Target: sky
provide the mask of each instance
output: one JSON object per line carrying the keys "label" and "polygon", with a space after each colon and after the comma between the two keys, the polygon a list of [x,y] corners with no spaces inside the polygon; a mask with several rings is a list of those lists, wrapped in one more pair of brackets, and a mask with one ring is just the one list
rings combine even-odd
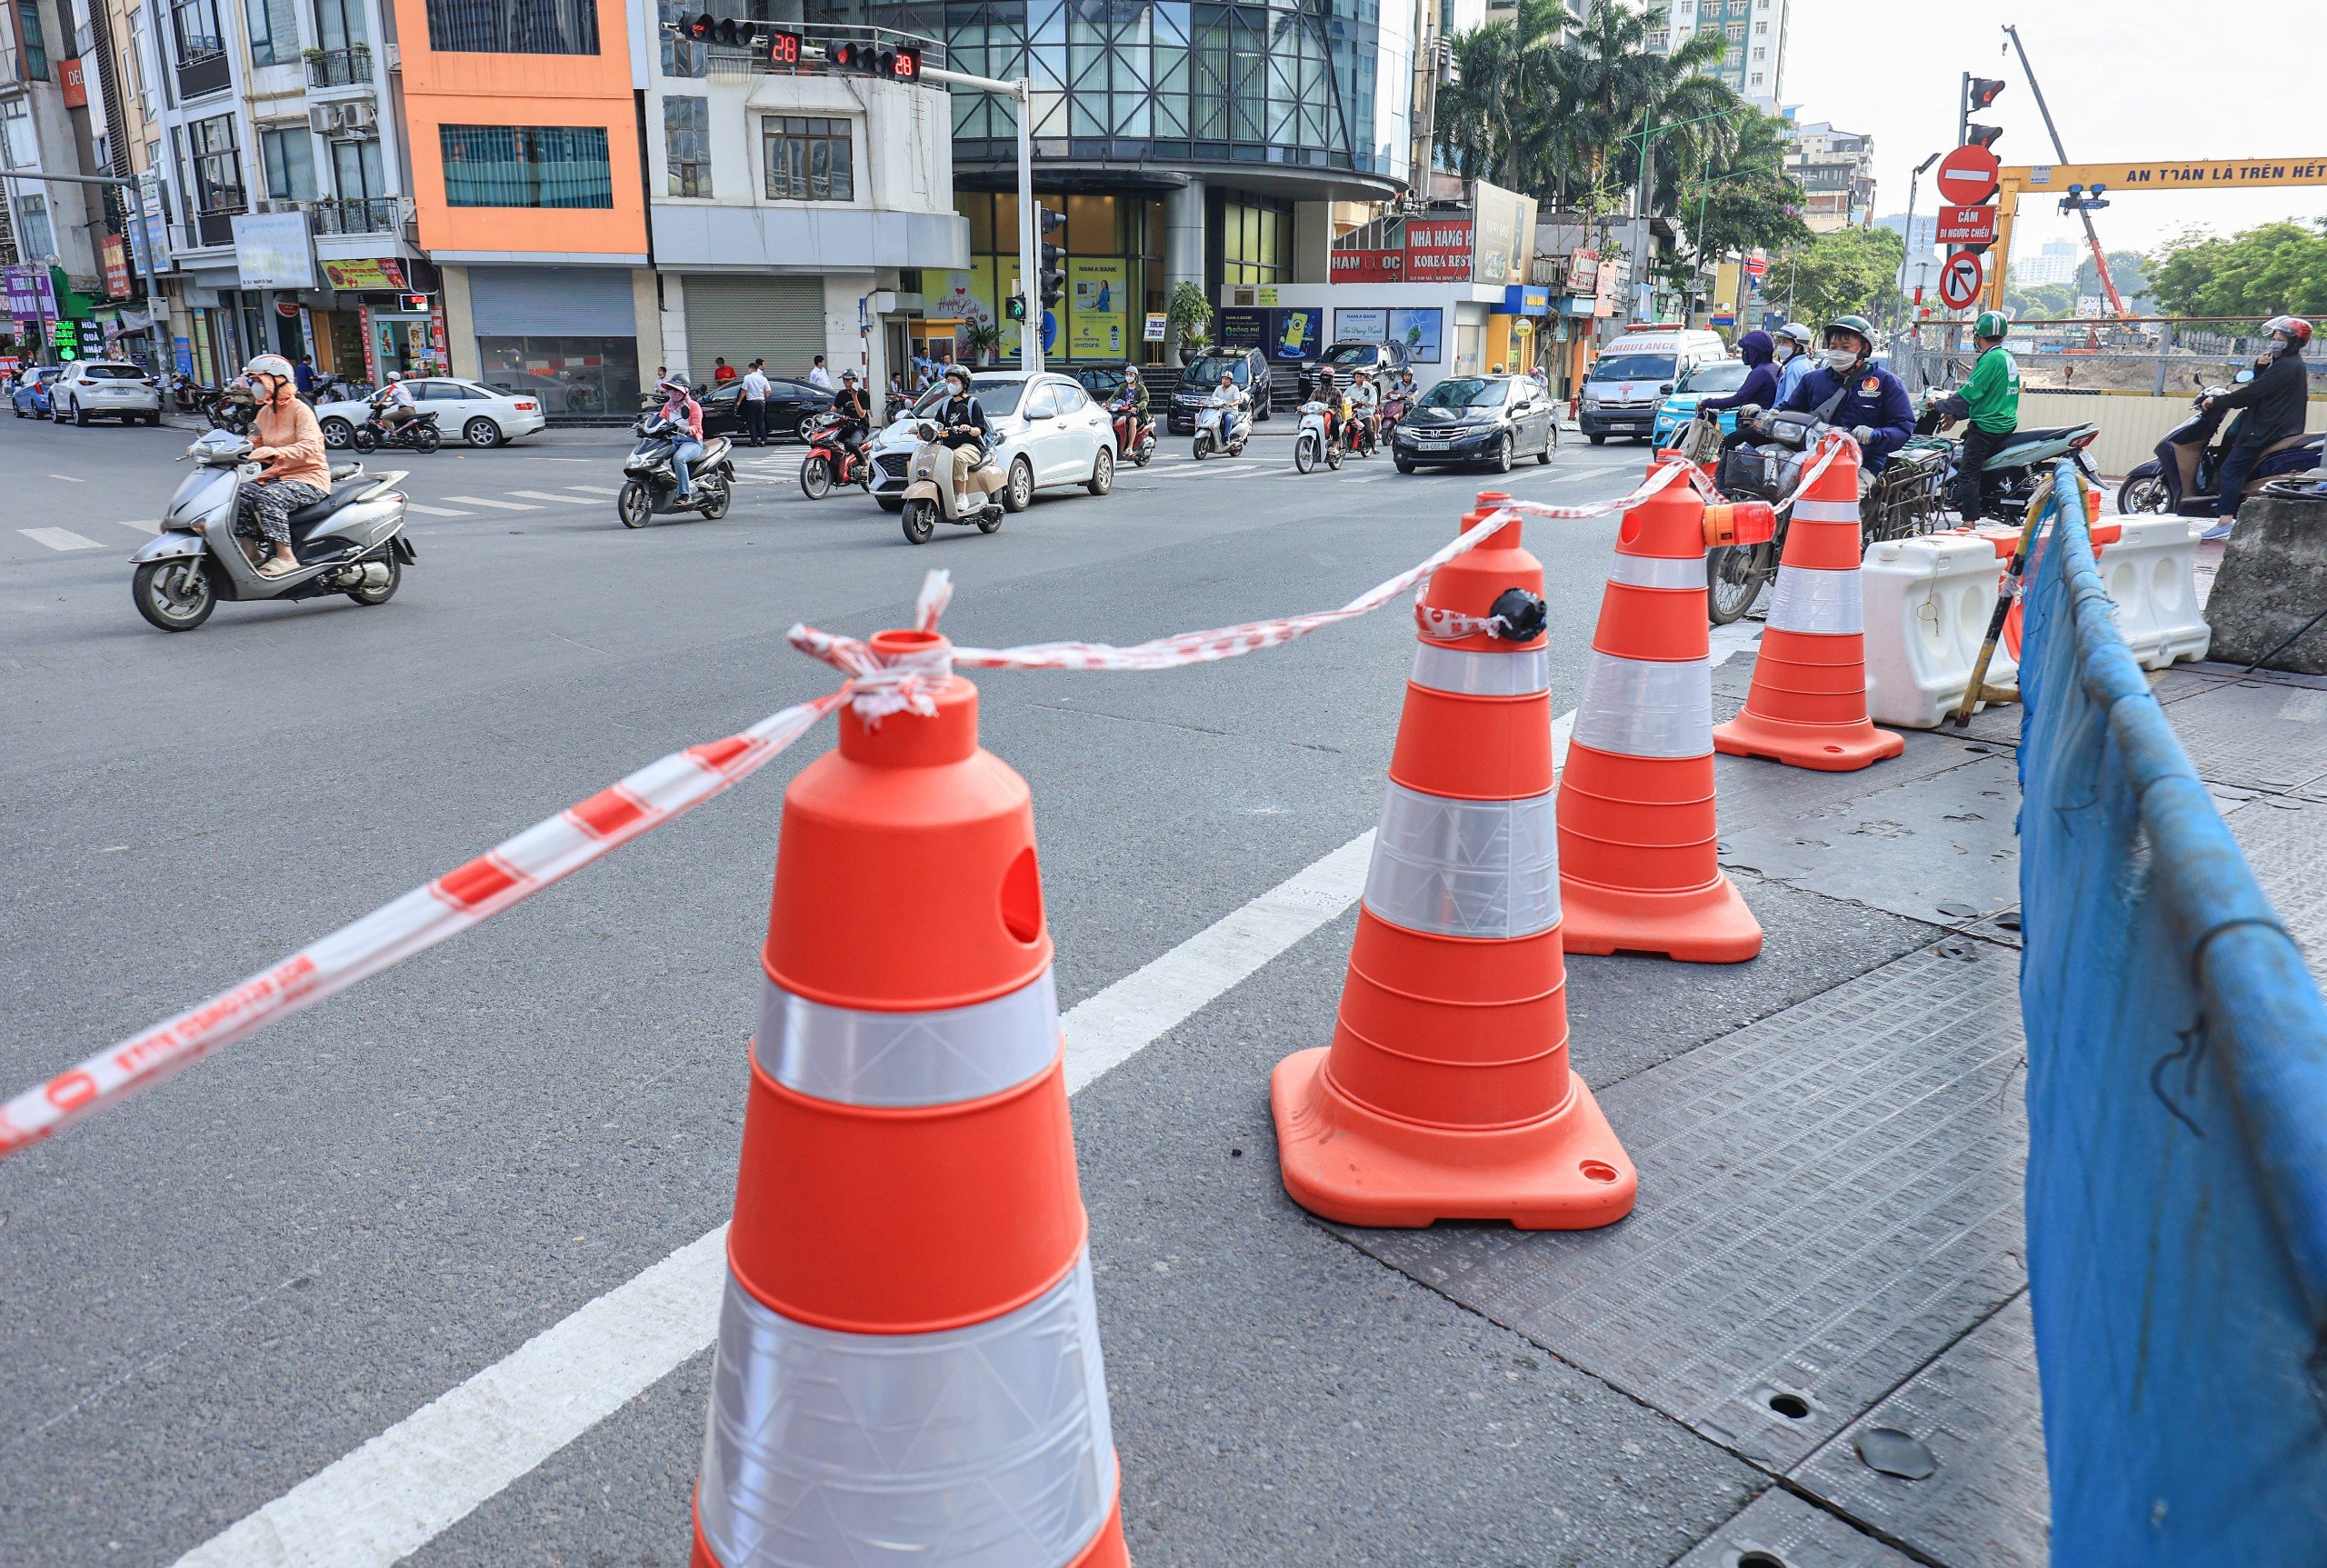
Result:
{"label": "sky", "polygon": [[[1791,0],[1784,85],[1803,121],[1824,120],[1875,138],[1878,216],[1904,212],[1913,166],[1954,144],[1961,73],[2007,81],[2005,92],[1974,120],[2002,128],[1994,148],[2006,165],[2057,162],[2032,96],[2001,25],[2017,24],[2070,159],[2093,162],[2299,156],[2327,161],[2327,118],[2317,92],[2317,63],[2327,58],[2327,5],[2315,0]],[[2195,193],[2130,193],[2093,216],[2104,247],[2145,251],[2192,224],[2227,233],[2272,220],[2327,216],[2327,186]],[[2022,197],[2013,254],[2032,255],[2046,239],[2083,239],[2078,220],[2034,195]],[[1928,173],[1918,188],[1917,213],[1930,214],[1934,198]]]}

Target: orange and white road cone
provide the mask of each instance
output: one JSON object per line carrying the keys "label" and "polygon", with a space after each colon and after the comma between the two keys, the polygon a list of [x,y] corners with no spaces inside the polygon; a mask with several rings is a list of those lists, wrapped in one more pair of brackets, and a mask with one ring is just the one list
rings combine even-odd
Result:
{"label": "orange and white road cone", "polygon": [[695,1568],[893,1563],[1126,1568],[1118,1489],[1028,786],[978,744],[976,688],[952,674],[935,633],[883,632],[870,641],[874,654],[920,668],[934,712],[895,712],[872,725],[844,707],[839,748],[803,771],[786,792],[737,1192],[695,1520]]}
{"label": "orange and white road cone", "polygon": [[[1691,489],[1673,484],[1624,514],[1560,783],[1557,831],[1567,947],[1581,954],[1648,953],[1689,962],[1739,963],[1760,953],[1763,931],[1718,864],[1706,568],[1708,507]],[[1761,540],[1771,536],[1767,508],[1753,507]],[[1732,527],[1742,507],[1720,509],[1715,527]]]}
{"label": "orange and white road cone", "polygon": [[1714,730],[1714,746],[1728,754],[1762,757],[1820,771],[1853,771],[1903,752],[1901,735],[1874,727],[1869,717],[1862,599],[1858,447],[1845,437],[1830,435],[1824,469],[1796,498],[1744,710]]}
{"label": "orange and white road cone", "polygon": [[[1620,1220],[1633,1205],[1637,1175],[1589,1090],[1569,1065],[1558,864],[1553,816],[1549,661],[1543,633],[1542,570],[1514,523],[1433,574],[1403,711],[1333,1043],[1284,1059],[1272,1075],[1271,1099],[1284,1188],[1304,1208],[1333,1220],[1374,1226],[1423,1226],[1441,1219],[1502,1219],[1525,1229],[1587,1229]],[[1500,609],[1496,631],[1475,629]]]}

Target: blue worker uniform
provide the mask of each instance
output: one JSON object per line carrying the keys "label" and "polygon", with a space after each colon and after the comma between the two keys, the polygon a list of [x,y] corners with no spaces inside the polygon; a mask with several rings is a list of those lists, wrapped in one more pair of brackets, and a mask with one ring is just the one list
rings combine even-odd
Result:
{"label": "blue worker uniform", "polygon": [[1845,394],[1827,418],[1831,424],[1846,432],[1863,424],[1871,428],[1873,435],[1863,446],[1863,462],[1868,473],[1880,472],[1891,455],[1913,435],[1914,418],[1910,397],[1902,382],[1887,369],[1868,363],[1844,374],[1820,365],[1805,375],[1782,405],[1785,411],[1815,412],[1840,390]]}

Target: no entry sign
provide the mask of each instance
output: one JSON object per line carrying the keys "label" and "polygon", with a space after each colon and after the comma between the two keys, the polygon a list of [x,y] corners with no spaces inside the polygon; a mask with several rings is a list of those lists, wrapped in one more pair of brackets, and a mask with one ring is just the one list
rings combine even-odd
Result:
{"label": "no entry sign", "polygon": [[1979,255],[1969,252],[1957,252],[1948,256],[1941,273],[1939,289],[1942,302],[1951,308],[1967,308],[1978,298],[1983,279],[1983,269]]}
{"label": "no entry sign", "polygon": [[1936,220],[1935,243],[1943,245],[1973,247],[1993,245],[1996,235],[1996,208],[1992,205],[1945,205],[1941,208]]}
{"label": "no entry sign", "polygon": [[1975,144],[1965,144],[1948,153],[1938,165],[1936,183],[1940,193],[1951,203],[1966,205],[1982,202],[1997,188],[2001,162],[1990,149]]}

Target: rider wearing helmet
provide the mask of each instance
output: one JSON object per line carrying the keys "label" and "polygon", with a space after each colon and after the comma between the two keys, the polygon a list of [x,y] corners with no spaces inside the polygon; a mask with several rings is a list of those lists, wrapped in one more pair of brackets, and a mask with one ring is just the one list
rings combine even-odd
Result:
{"label": "rider wearing helmet", "polygon": [[1818,366],[1806,374],[1780,406],[1786,411],[1814,413],[1823,421],[1850,433],[1862,449],[1862,465],[1866,474],[1880,473],[1891,454],[1913,435],[1913,411],[1903,384],[1887,369],[1870,363],[1874,343],[1873,325],[1861,316],[1843,315],[1826,325]]}
{"label": "rider wearing helmet", "polygon": [[418,410],[411,388],[405,385],[403,373],[392,371],[386,374],[383,385],[371,400],[375,422],[391,432],[418,416]]}
{"label": "rider wearing helmet", "polygon": [[1973,524],[1982,515],[1984,504],[1982,476],[1985,463],[2008,443],[2016,427],[2022,379],[2014,358],[2002,345],[2010,325],[2002,313],[1985,310],[1976,319],[1972,329],[1977,355],[1972,373],[1962,387],[1939,403],[1940,412],[1948,419],[1966,419],[1969,423],[1955,460],[1952,500],[1964,524]]}
{"label": "rider wearing helmet", "polygon": [[1133,416],[1132,439],[1135,444],[1151,426],[1151,402],[1149,391],[1137,365],[1126,364],[1124,374],[1124,382],[1117,399],[1118,406],[1127,409]]}
{"label": "rider wearing helmet", "polygon": [[2302,318],[2281,315],[2263,324],[2270,344],[2252,380],[2206,402],[2209,407],[2244,408],[2233,444],[2221,462],[2218,516],[2225,524],[2234,518],[2248,474],[2265,447],[2304,430],[2307,412],[2307,370],[2302,353],[2312,338],[2312,324]]}
{"label": "rider wearing helmet", "polygon": [[665,400],[657,416],[668,425],[673,445],[672,462],[675,498],[683,504],[690,499],[692,484],[688,464],[706,454],[703,436],[703,412],[687,381],[679,375],[667,375],[657,385]]}
{"label": "rider wearing helmet", "polygon": [[242,375],[257,401],[250,457],[263,465],[260,474],[237,491],[235,533],[260,543],[254,558],[263,576],[278,576],[298,568],[288,521],[291,512],[327,498],[330,477],[324,440],[314,409],[296,396],[295,368],[284,356],[266,353],[251,359]]}
{"label": "rider wearing helmet", "polygon": [[834,407],[842,421],[835,436],[844,447],[854,448],[862,444],[869,434],[870,415],[869,402],[856,370],[849,369],[842,373],[841,386],[835,396]]}
{"label": "rider wearing helmet", "polygon": [[1810,353],[1813,338],[1811,329],[1803,323],[1791,322],[1777,329],[1773,336],[1773,364],[1777,366],[1779,382],[1775,406],[1782,406],[1814,365],[1814,356]]}

